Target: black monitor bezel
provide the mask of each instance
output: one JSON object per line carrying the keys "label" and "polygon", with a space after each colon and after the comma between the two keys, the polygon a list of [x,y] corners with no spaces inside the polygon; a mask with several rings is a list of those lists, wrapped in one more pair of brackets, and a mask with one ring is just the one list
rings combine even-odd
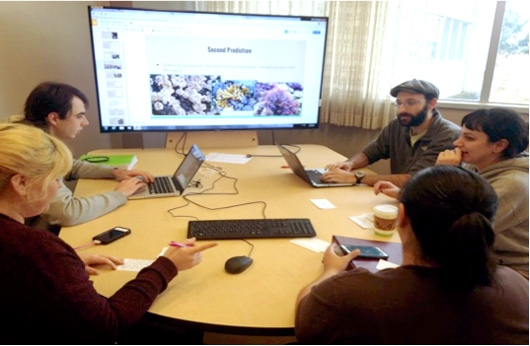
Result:
{"label": "black monitor bezel", "polygon": [[[327,44],[327,34],[329,27],[329,17],[323,16],[305,16],[239,13],[217,12],[182,10],[165,10],[141,8],[135,8],[115,6],[102,6],[88,5],[88,12],[91,52],[98,109],[98,115],[99,129],[100,133],[131,133],[154,132],[177,132],[200,131],[221,131],[254,130],[283,130],[306,129],[318,129],[320,125],[321,106],[324,80],[325,60]],[[312,123],[296,124],[248,124],[225,125],[221,126],[217,125],[205,125],[197,126],[183,125],[151,126],[147,127],[137,126],[105,126],[101,125],[102,120],[101,113],[97,72],[92,25],[92,8],[102,9],[164,12],[214,15],[235,16],[271,17],[280,18],[297,18],[303,21],[318,21],[326,23],[326,28],[322,61],[322,72],[320,78],[320,89],[317,113],[316,122]]]}

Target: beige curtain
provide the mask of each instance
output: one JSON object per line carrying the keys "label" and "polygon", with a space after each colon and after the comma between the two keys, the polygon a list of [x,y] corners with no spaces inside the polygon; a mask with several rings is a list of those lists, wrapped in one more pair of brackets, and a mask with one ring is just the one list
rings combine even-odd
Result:
{"label": "beige curtain", "polygon": [[389,42],[392,35],[387,34],[392,30],[394,23],[392,19],[397,5],[390,1],[302,1],[196,1],[196,9],[200,11],[239,13],[249,13],[291,15],[312,15],[329,17],[329,24],[323,88],[321,118],[321,122],[342,126],[360,127],[367,129],[380,129],[386,125],[395,112],[389,93],[393,66],[392,58],[393,42]]}

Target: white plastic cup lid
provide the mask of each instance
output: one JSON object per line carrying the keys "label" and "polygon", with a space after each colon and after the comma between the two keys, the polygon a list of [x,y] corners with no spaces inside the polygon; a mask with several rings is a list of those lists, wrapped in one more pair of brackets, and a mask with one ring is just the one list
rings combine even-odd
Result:
{"label": "white plastic cup lid", "polygon": [[397,217],[398,213],[398,209],[397,207],[393,205],[383,204],[384,205],[379,205],[374,207],[373,209],[374,215],[375,215],[380,218],[385,219],[394,219]]}

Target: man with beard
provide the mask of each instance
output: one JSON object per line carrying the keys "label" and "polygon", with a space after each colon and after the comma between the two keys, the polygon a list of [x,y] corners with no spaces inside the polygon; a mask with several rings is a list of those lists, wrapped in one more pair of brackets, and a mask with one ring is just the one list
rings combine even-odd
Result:
{"label": "man with beard", "polygon": [[[440,112],[436,109],[439,92],[438,88],[428,81],[414,79],[398,85],[390,90],[390,94],[396,98],[397,112],[397,118],[392,120],[382,131],[379,136],[362,151],[346,161],[330,164],[326,167],[328,171],[320,179],[325,182],[346,182],[361,183],[373,186],[377,181],[384,180],[389,181],[399,187],[403,186],[413,174],[426,167],[434,166],[439,153],[447,149],[452,149],[454,141],[459,137],[460,129],[458,125],[443,118]],[[391,175],[367,174],[359,170],[381,159],[390,159]]]}

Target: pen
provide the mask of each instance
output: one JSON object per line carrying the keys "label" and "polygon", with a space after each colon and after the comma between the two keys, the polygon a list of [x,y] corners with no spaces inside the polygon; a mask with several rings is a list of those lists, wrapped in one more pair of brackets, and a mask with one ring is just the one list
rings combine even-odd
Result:
{"label": "pen", "polygon": [[180,248],[187,247],[191,247],[194,245],[190,244],[184,244],[173,241],[171,241],[170,240],[169,245],[172,246]]}
{"label": "pen", "polygon": [[281,168],[289,168],[289,166],[288,165],[285,165],[281,166]]}

